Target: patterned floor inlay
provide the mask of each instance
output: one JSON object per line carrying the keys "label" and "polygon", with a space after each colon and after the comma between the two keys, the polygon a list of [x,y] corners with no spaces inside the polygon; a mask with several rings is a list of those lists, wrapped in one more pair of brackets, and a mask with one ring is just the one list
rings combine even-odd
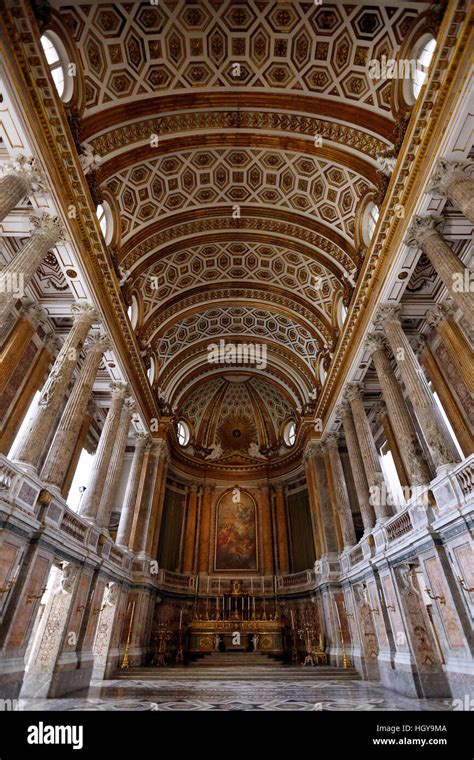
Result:
{"label": "patterned floor inlay", "polygon": [[20,699],[18,710],[92,710],[139,711],[143,710],[162,711],[279,711],[383,711],[396,710],[445,711],[453,709],[452,699],[410,699],[382,687],[359,680],[321,680],[315,675],[310,679],[307,674],[299,680],[299,671],[286,672],[284,678],[275,672],[273,679],[262,681],[244,674],[230,675],[223,680],[217,676],[197,676],[193,673],[188,679],[181,671],[179,678],[174,678],[176,671],[161,672],[155,679],[142,680],[135,678],[93,682],[87,696],[52,699]]}

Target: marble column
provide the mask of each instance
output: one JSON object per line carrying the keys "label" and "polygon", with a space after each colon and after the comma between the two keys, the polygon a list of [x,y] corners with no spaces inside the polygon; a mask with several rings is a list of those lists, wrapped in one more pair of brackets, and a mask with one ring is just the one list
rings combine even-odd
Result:
{"label": "marble column", "polygon": [[85,346],[87,353],[84,363],[73,387],[41,472],[42,481],[57,492],[61,491],[80,431],[85,413],[92,394],[92,390],[96,375],[102,359],[103,352],[110,348],[110,341],[106,335],[98,333],[86,339]]}
{"label": "marble column", "polygon": [[279,562],[278,561],[280,575],[289,573],[289,553],[287,523],[285,496],[283,484],[279,483],[275,489],[275,508],[277,535]]}
{"label": "marble column", "polygon": [[382,326],[393,354],[397,362],[405,388],[421,427],[432,456],[433,461],[437,470],[444,465],[458,462],[459,458],[446,425],[441,415],[422,369],[404,332],[400,320],[401,307],[397,305],[381,305],[378,310],[377,317],[377,324]]}
{"label": "marble column", "polygon": [[337,555],[339,550],[336,526],[330,495],[329,485],[325,460],[325,448],[319,443],[314,448],[314,457],[316,481],[316,497],[319,502],[319,509],[321,516],[321,526],[324,550],[323,555]]}
{"label": "marble column", "polygon": [[133,398],[129,398],[124,401],[108,470],[106,476],[96,521],[98,526],[108,529],[120,480],[131,422],[133,412],[135,408],[135,402]]}
{"label": "marble column", "polygon": [[335,494],[336,508],[339,519],[342,535],[344,550],[348,549],[356,544],[356,537],[348,492],[338,446],[338,434],[330,434],[325,436],[323,442],[329,455],[328,457]]}
{"label": "marble column", "polygon": [[215,487],[215,484],[206,484],[204,487],[201,509],[200,539],[199,542],[199,561],[198,568],[200,573],[209,573],[209,553],[211,537],[210,535],[211,517],[211,511],[212,493]]}
{"label": "marble column", "polygon": [[145,553],[151,520],[158,469],[163,446],[162,440],[153,440],[148,444],[149,450],[147,468],[138,515],[133,541],[133,550],[138,554],[145,557]]}
{"label": "marble column", "polygon": [[0,356],[0,395],[4,391],[22,356],[28,347],[33,336],[41,323],[45,321],[46,313],[39,304],[25,302],[20,312],[19,319],[12,331]]}
{"label": "marble column", "polygon": [[474,373],[472,367],[472,351],[468,342],[458,324],[454,319],[454,310],[448,305],[444,303],[437,305],[429,311],[426,317],[428,324],[438,332],[446,348],[459,376],[463,381],[471,394],[474,393]]}
{"label": "marble column", "polygon": [[385,348],[384,336],[379,333],[372,333],[367,338],[365,346],[371,355],[380,385],[392,427],[409,481],[409,486],[429,484],[431,478],[431,474],[427,463],[412,420],[404,399],[400,385],[396,378]]}
{"label": "marble column", "polygon": [[263,561],[264,567],[263,569],[265,574],[274,574],[273,544],[272,519],[268,485],[264,484],[259,486],[260,496],[260,512],[262,527]]}
{"label": "marble column", "polygon": [[441,370],[437,359],[427,342],[418,341],[417,355],[420,362],[431,382],[434,391],[437,395],[445,411],[463,452],[465,457],[469,456],[474,450],[474,439],[472,433],[472,428],[469,417],[464,408],[460,406],[458,398],[454,394],[452,384],[448,382]]}
{"label": "marble column", "polygon": [[106,418],[92,466],[92,470],[83,499],[81,503],[80,515],[91,521],[96,522],[100,502],[116,436],[127,389],[127,384],[119,382],[111,383],[112,395],[111,404]]}
{"label": "marble column", "polygon": [[371,502],[374,507],[378,525],[394,514],[385,497],[387,491],[379,457],[365,410],[363,402],[363,386],[357,382],[346,386],[346,396],[351,406],[355,427],[368,484],[371,494]]}
{"label": "marble column", "polygon": [[[9,402],[4,402],[4,394],[0,398],[0,403],[2,419],[0,442],[0,452],[8,455],[17,434],[27,411],[36,393],[42,386],[47,376],[52,361],[60,351],[61,344],[55,335],[50,334],[44,338],[44,347],[39,349],[33,362],[23,379],[17,386],[16,396],[11,407]],[[8,385],[4,393],[7,395]]]}
{"label": "marble column", "polygon": [[451,296],[454,302],[471,325],[474,323],[474,312],[473,299],[469,289],[470,273],[446,242],[440,233],[444,226],[445,221],[443,217],[432,216],[422,217],[416,215],[408,231],[405,243],[411,247],[420,247],[429,259]]}
{"label": "marble column", "polygon": [[8,162],[1,167],[0,190],[0,222],[28,196],[33,193],[46,190],[43,176],[36,167],[36,160],[32,157],[28,157],[20,154],[15,158]]}
{"label": "marble column", "polygon": [[369,489],[363,461],[356,432],[353,416],[349,402],[345,401],[340,405],[336,411],[341,418],[343,426],[349,458],[360,510],[364,528],[364,535],[368,534],[373,528],[375,523],[375,512],[370,500]]}
{"label": "marble column", "polygon": [[62,404],[81,350],[83,343],[92,324],[97,318],[97,314],[94,308],[89,304],[75,304],[72,308],[74,316],[74,323],[58,355],[42,391],[37,410],[33,419],[13,455],[13,459],[33,470],[37,467],[50,432]]}
{"label": "marble column", "polygon": [[306,447],[303,457],[311,516],[314,550],[316,559],[320,559],[324,553],[324,549],[322,545],[322,535],[321,518],[319,508],[319,501],[317,497],[314,458],[313,454],[316,444],[314,441],[309,441]]}
{"label": "marble column", "polygon": [[149,440],[149,435],[146,433],[135,433],[134,437],[135,443],[135,448],[128,480],[123,504],[120,516],[116,539],[116,544],[121,546],[128,547],[130,540],[137,498],[141,476],[145,451],[145,447]]}
{"label": "marble column", "polygon": [[30,218],[36,229],[12,260],[0,271],[0,323],[6,318],[10,309],[17,300],[25,295],[25,291],[42,260],[47,254],[65,235],[64,230],[58,218],[45,214],[40,217],[34,216]]}
{"label": "marble column", "polygon": [[153,559],[157,558],[158,553],[166,491],[166,487],[167,473],[170,461],[169,449],[166,440],[162,438],[162,445],[160,461],[157,476],[156,490],[153,509],[150,522],[150,531],[146,550],[148,555]]}
{"label": "marble column", "polygon": [[437,192],[447,197],[456,207],[460,209],[469,221],[474,224],[474,181],[466,171],[472,168],[474,163],[468,160],[449,160],[445,158],[439,158],[428,188],[428,192]]}
{"label": "marble column", "polygon": [[186,525],[184,541],[183,568],[183,573],[192,573],[194,565],[194,550],[196,535],[197,513],[197,484],[193,483],[190,486],[186,519]]}
{"label": "marble column", "polygon": [[385,434],[388,446],[392,455],[399,480],[402,487],[408,489],[410,486],[410,480],[407,474],[396,436],[390,421],[387,408],[384,402],[379,400],[374,407],[374,411],[379,422],[382,426]]}

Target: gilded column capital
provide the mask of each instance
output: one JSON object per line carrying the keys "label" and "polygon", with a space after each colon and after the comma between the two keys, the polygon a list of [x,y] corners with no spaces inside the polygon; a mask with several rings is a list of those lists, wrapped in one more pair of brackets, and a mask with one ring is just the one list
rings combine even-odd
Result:
{"label": "gilded column capital", "polygon": [[317,449],[318,441],[309,441],[306,446],[304,450],[303,458],[303,462],[306,463],[317,453]]}
{"label": "gilded column capital", "polygon": [[388,322],[400,322],[402,308],[400,304],[384,303],[386,304],[380,304],[377,309],[374,321],[374,326],[379,329],[383,329]]}
{"label": "gilded column capital", "polygon": [[441,233],[445,224],[445,219],[442,217],[433,215],[429,215],[424,217],[419,216],[415,216],[407,231],[407,234],[405,238],[405,244],[411,247],[420,247],[426,239],[436,233]]}
{"label": "gilded column capital", "polygon": [[17,156],[0,166],[0,176],[2,177],[13,174],[19,176],[25,182],[26,188],[25,196],[32,192],[47,191],[47,187],[43,173],[38,169],[36,160],[33,156],[28,157],[22,154],[18,154]]}
{"label": "gilded column capital", "polygon": [[426,320],[431,327],[436,329],[447,319],[454,316],[454,309],[451,305],[444,303],[439,303],[428,312],[426,316]]}
{"label": "gilded column capital", "polygon": [[451,160],[441,157],[438,161],[427,188],[427,192],[438,192],[445,196],[450,186],[459,181],[464,181],[471,178],[466,172],[474,167],[474,162],[470,160]]}
{"label": "gilded column capital", "polygon": [[385,350],[385,338],[381,332],[373,332],[368,334],[364,343],[364,347],[371,355],[376,352],[381,350]]}

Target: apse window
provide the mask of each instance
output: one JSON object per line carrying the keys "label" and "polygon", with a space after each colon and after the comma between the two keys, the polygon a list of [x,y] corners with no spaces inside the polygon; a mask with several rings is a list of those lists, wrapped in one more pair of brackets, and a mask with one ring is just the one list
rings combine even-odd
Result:
{"label": "apse window", "polygon": [[417,99],[426,80],[431,62],[436,46],[436,41],[434,37],[429,35],[423,38],[422,38],[420,51],[416,57],[416,65],[414,70],[414,74],[411,85],[412,89],[413,102]]}
{"label": "apse window", "polygon": [[152,386],[155,378],[155,361],[153,357],[151,357],[150,362],[149,369],[148,367],[147,374],[150,385],[151,384]]}
{"label": "apse window", "polygon": [[178,442],[181,446],[185,446],[189,443],[190,437],[190,432],[189,427],[185,421],[179,421],[177,425],[177,434]]}
{"label": "apse window", "polygon": [[296,426],[295,422],[291,421],[286,424],[284,431],[284,441],[287,446],[294,446],[296,439]]}
{"label": "apse window", "polygon": [[364,216],[364,224],[363,235],[365,243],[369,245],[374,233],[379,217],[379,210],[378,206],[374,202],[370,202],[366,208]]}
{"label": "apse window", "polygon": [[54,32],[48,31],[41,36],[41,42],[46,59],[57,91],[60,98],[66,102],[71,98],[73,87],[73,77],[67,75],[67,69],[69,62],[65,47],[58,36]]}
{"label": "apse window", "polygon": [[106,244],[108,244],[112,241],[113,227],[112,213],[108,203],[105,201],[96,207],[96,213],[100,228]]}

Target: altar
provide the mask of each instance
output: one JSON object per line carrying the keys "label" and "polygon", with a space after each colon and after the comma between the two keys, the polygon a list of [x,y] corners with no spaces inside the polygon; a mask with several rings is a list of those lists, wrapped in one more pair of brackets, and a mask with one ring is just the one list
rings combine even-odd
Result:
{"label": "altar", "polygon": [[261,651],[274,654],[284,654],[283,625],[281,621],[272,619],[260,620],[254,620],[195,620],[190,623],[189,630],[188,651],[192,653],[218,651]]}

